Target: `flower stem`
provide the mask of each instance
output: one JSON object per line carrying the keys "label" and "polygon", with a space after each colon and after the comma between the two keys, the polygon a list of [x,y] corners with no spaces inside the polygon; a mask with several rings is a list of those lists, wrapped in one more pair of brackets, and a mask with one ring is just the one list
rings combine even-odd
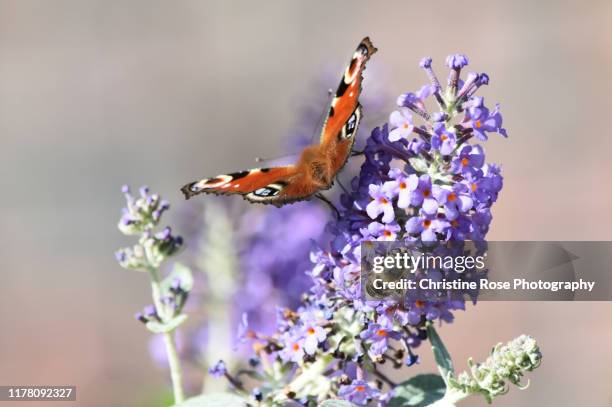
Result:
{"label": "flower stem", "polygon": [[427,405],[427,407],[455,407],[457,402],[467,397],[469,395],[458,390],[452,389],[447,389],[447,390],[443,398],[438,400],[431,404]]}
{"label": "flower stem", "polygon": [[167,354],[173,388],[175,404],[177,404],[185,400],[182,384],[182,373],[180,365],[180,361],[176,349],[176,345],[174,340],[174,336],[172,332],[165,332],[163,336]]}
{"label": "flower stem", "polygon": [[[173,331],[162,333],[165,345],[173,389],[175,404],[181,403],[185,399],[183,391],[182,380],[182,374],[179,357],[177,351]],[[159,271],[156,267],[150,266],[148,269],[151,280],[151,284],[153,301],[159,316],[163,322],[167,322],[166,312],[161,300],[161,277]]]}

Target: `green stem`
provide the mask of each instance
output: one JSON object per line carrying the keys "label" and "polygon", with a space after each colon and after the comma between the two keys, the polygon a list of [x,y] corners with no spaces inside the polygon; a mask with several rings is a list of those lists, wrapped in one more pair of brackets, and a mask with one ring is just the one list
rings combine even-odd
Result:
{"label": "green stem", "polygon": [[455,407],[457,402],[467,397],[469,395],[458,390],[447,388],[446,392],[443,398],[438,400],[433,403],[428,405],[427,407]]}
{"label": "green stem", "polygon": [[160,318],[165,322],[166,318],[165,312],[165,308],[161,301],[161,287],[160,283],[161,279],[159,275],[159,271],[154,267],[150,267],[148,270],[151,278],[152,298],[157,312]]}
{"label": "green stem", "polygon": [[[161,335],[163,335],[168,361],[171,377],[174,396],[175,404],[182,402],[185,398],[183,391],[182,380],[182,374],[179,357],[177,351],[173,332],[166,332]],[[148,269],[151,280],[152,293],[153,301],[160,318],[163,322],[167,322],[166,308],[163,305],[161,299],[161,277],[159,271],[156,267],[150,266]],[[147,255],[149,255],[147,248],[146,250]]]}
{"label": "green stem", "polygon": [[182,373],[179,359],[173,333],[171,332],[165,332],[163,336],[167,354],[173,388],[175,404],[183,402],[185,398],[182,385]]}

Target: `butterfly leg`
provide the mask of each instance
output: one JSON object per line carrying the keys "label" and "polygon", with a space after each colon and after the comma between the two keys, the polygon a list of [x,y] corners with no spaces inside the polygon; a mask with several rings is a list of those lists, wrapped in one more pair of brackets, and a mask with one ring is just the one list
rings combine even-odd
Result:
{"label": "butterfly leg", "polygon": [[336,180],[340,186],[344,193],[350,196],[351,195],[347,188],[343,185],[339,177],[340,176],[336,176]]}
{"label": "butterfly leg", "polygon": [[328,205],[332,210],[335,214],[337,219],[341,218],[340,217],[340,213],[339,211],[333,203],[326,197],[322,194],[320,193],[316,193],[314,196],[322,201]]}
{"label": "butterfly leg", "polygon": [[351,153],[351,157],[360,156],[365,154],[365,150],[361,150],[363,151],[352,151]]}

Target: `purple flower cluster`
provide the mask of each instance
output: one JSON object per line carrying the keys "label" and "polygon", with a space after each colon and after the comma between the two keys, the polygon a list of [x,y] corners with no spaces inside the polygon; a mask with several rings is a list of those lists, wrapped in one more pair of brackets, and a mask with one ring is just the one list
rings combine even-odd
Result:
{"label": "purple flower cluster", "polygon": [[138,198],[132,195],[128,186],[122,186],[122,191],[126,199],[126,206],[122,208],[122,212],[118,227],[121,232],[126,235],[140,235],[138,244],[118,250],[115,254],[116,259],[123,268],[145,270],[151,267],[158,267],[165,259],[174,254],[183,246],[183,237],[173,235],[170,227],[165,227],[162,231],[155,233],[154,228],[159,224],[162,214],[170,208],[168,202],[161,199],[158,194],[149,194],[149,188],[145,186],[140,187]]}
{"label": "purple flower cluster", "polygon": [[236,307],[236,320],[240,319],[243,313],[247,313],[252,327],[258,331],[270,333],[275,329],[274,317],[277,307],[289,307],[294,308],[298,306],[302,295],[310,286],[310,279],[306,273],[311,267],[308,255],[313,241],[322,241],[328,214],[324,208],[315,203],[304,202],[279,208],[257,208],[246,212],[241,221],[238,238],[240,251],[239,256],[241,272],[239,286],[233,303]]}
{"label": "purple flower cluster", "polygon": [[[428,321],[453,321],[453,310],[465,308],[464,301],[450,298],[407,301],[364,301],[360,284],[361,244],[375,240],[389,240],[425,244],[443,242],[484,239],[491,221],[491,207],[502,187],[500,167],[486,163],[483,147],[470,143],[471,138],[482,142],[494,131],[506,137],[499,109],[489,110],[482,99],[473,94],[490,80],[486,74],[470,73],[464,82],[460,77],[461,70],[468,64],[467,56],[458,54],[447,57],[446,64],[451,70],[444,90],[431,67],[431,58],[425,58],[420,62],[432,82],[415,93],[405,93],[397,99],[398,108],[389,117],[389,123],[373,130],[364,151],[365,159],[359,175],[351,182],[351,192],[341,195],[341,217],[327,227],[332,237],[329,247],[316,249],[310,254],[314,265],[309,273],[313,283],[310,292],[296,311],[278,310],[277,332],[271,336],[258,334],[248,327],[246,317],[240,329],[242,342],[252,342],[259,358],[278,360],[284,375],[290,372],[287,385],[258,390],[258,398],[280,401],[294,400],[305,403],[338,396],[360,406],[376,400],[383,405],[393,392],[383,390],[383,383],[389,384],[377,365],[387,362],[396,367],[418,363],[418,357],[413,351],[427,336],[425,327]],[[437,104],[438,112],[430,113],[428,104]],[[326,384],[316,379],[324,375]]]}

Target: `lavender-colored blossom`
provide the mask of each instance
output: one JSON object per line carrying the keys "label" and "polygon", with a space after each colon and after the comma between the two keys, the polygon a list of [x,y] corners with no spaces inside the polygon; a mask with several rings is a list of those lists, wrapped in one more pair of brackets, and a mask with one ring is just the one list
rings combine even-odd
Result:
{"label": "lavender-colored blossom", "polygon": [[[397,105],[400,107],[405,107],[416,112],[425,119],[429,119],[429,114],[425,106],[425,100],[436,92],[436,87],[433,85],[424,85],[420,90],[414,93],[410,92],[400,95],[397,100]],[[392,125],[397,126],[391,118],[390,120]],[[391,116],[392,119],[393,115],[397,112],[393,112]],[[394,141],[395,137],[389,140]]]}
{"label": "lavender-colored blossom", "polygon": [[366,341],[369,345],[369,352],[374,358],[382,355],[387,351],[390,338],[391,339],[396,339],[400,338],[399,332],[393,331],[392,326],[384,326],[377,323],[373,323],[368,325],[367,329],[361,332],[360,338]]}
{"label": "lavender-colored blossom", "polygon": [[409,183],[408,178],[403,171],[397,168],[392,168],[388,174],[391,180],[384,183],[383,190],[394,197],[398,196],[397,206],[403,209],[407,208],[410,204],[411,191],[415,189],[417,185],[416,177],[411,178]]}
{"label": "lavender-colored blossom", "polygon": [[464,145],[457,156],[452,159],[450,169],[454,174],[471,175],[475,178],[479,177],[481,173],[480,170],[484,164],[485,157],[484,155],[484,151],[481,146]]}
{"label": "lavender-colored blossom", "polygon": [[305,353],[304,347],[305,345],[305,340],[302,334],[290,331],[288,331],[282,336],[281,341],[283,347],[279,354],[280,357],[283,361],[288,362],[301,363],[304,357]]}
{"label": "lavender-colored blossom", "polygon": [[438,205],[432,194],[432,184],[430,176],[426,174],[424,174],[419,177],[412,173],[408,178],[407,184],[411,192],[410,195],[410,204],[413,206],[422,206],[423,213],[429,215],[433,215],[437,213]]}
{"label": "lavender-colored blossom", "polygon": [[380,397],[380,391],[369,384],[363,380],[355,380],[349,385],[341,386],[337,394],[344,399],[353,403],[360,406],[364,406],[371,400]]}
{"label": "lavender-colored blossom", "polygon": [[367,228],[362,231],[362,234],[366,237],[374,238],[375,240],[390,241],[394,241],[397,237],[397,233],[402,229],[397,223],[393,222],[386,224],[382,224],[378,222],[371,222]]}
{"label": "lavender-colored blossom", "polygon": [[423,214],[421,215],[412,216],[406,223],[405,227],[408,234],[418,236],[422,239],[423,242],[432,242],[437,240],[437,233],[444,233],[450,224],[445,220]]}
{"label": "lavender-colored blossom", "polygon": [[481,141],[485,141],[488,139],[487,132],[496,132],[507,138],[507,131],[502,126],[502,118],[498,104],[492,112],[483,104],[483,98],[474,98],[474,101],[468,109],[465,115],[465,118],[462,124],[467,127],[473,129],[473,132],[476,138]]}
{"label": "lavender-colored blossom", "polygon": [[473,207],[474,202],[469,193],[468,187],[460,183],[455,183],[451,189],[441,187],[436,185],[433,186],[433,195],[439,204],[443,206],[446,219],[450,221],[456,219],[461,213],[465,213]]}
{"label": "lavender-colored blossom", "polygon": [[314,310],[308,310],[299,315],[302,322],[302,334],[304,337],[304,350],[309,355],[313,355],[321,342],[325,341],[327,334],[324,328],[320,326],[319,318]]}
{"label": "lavender-colored blossom", "polygon": [[435,123],[433,127],[434,133],[431,139],[431,146],[435,149],[439,150],[441,154],[448,155],[452,153],[456,145],[457,139],[455,131],[451,129],[447,129],[444,123]]}
{"label": "lavender-colored blossom", "polygon": [[[468,216],[460,215],[454,219],[449,222],[449,226],[446,232],[446,240],[453,241],[465,241],[470,239],[470,232],[473,228],[472,222]],[[477,240],[482,240],[480,239],[474,239]]]}
{"label": "lavender-colored blossom", "polygon": [[412,132],[414,128],[412,121],[412,115],[406,110],[402,110],[398,111],[394,111],[390,116],[389,121],[392,126],[395,127],[389,134],[389,140],[393,142],[394,141],[398,141],[402,139],[407,140]]}
{"label": "lavender-colored blossom", "polygon": [[373,184],[369,186],[369,194],[372,200],[367,206],[366,210],[371,219],[376,219],[381,214],[383,214],[382,218],[382,222],[387,223],[391,222],[394,218],[394,211],[390,195],[386,193],[381,185]]}

